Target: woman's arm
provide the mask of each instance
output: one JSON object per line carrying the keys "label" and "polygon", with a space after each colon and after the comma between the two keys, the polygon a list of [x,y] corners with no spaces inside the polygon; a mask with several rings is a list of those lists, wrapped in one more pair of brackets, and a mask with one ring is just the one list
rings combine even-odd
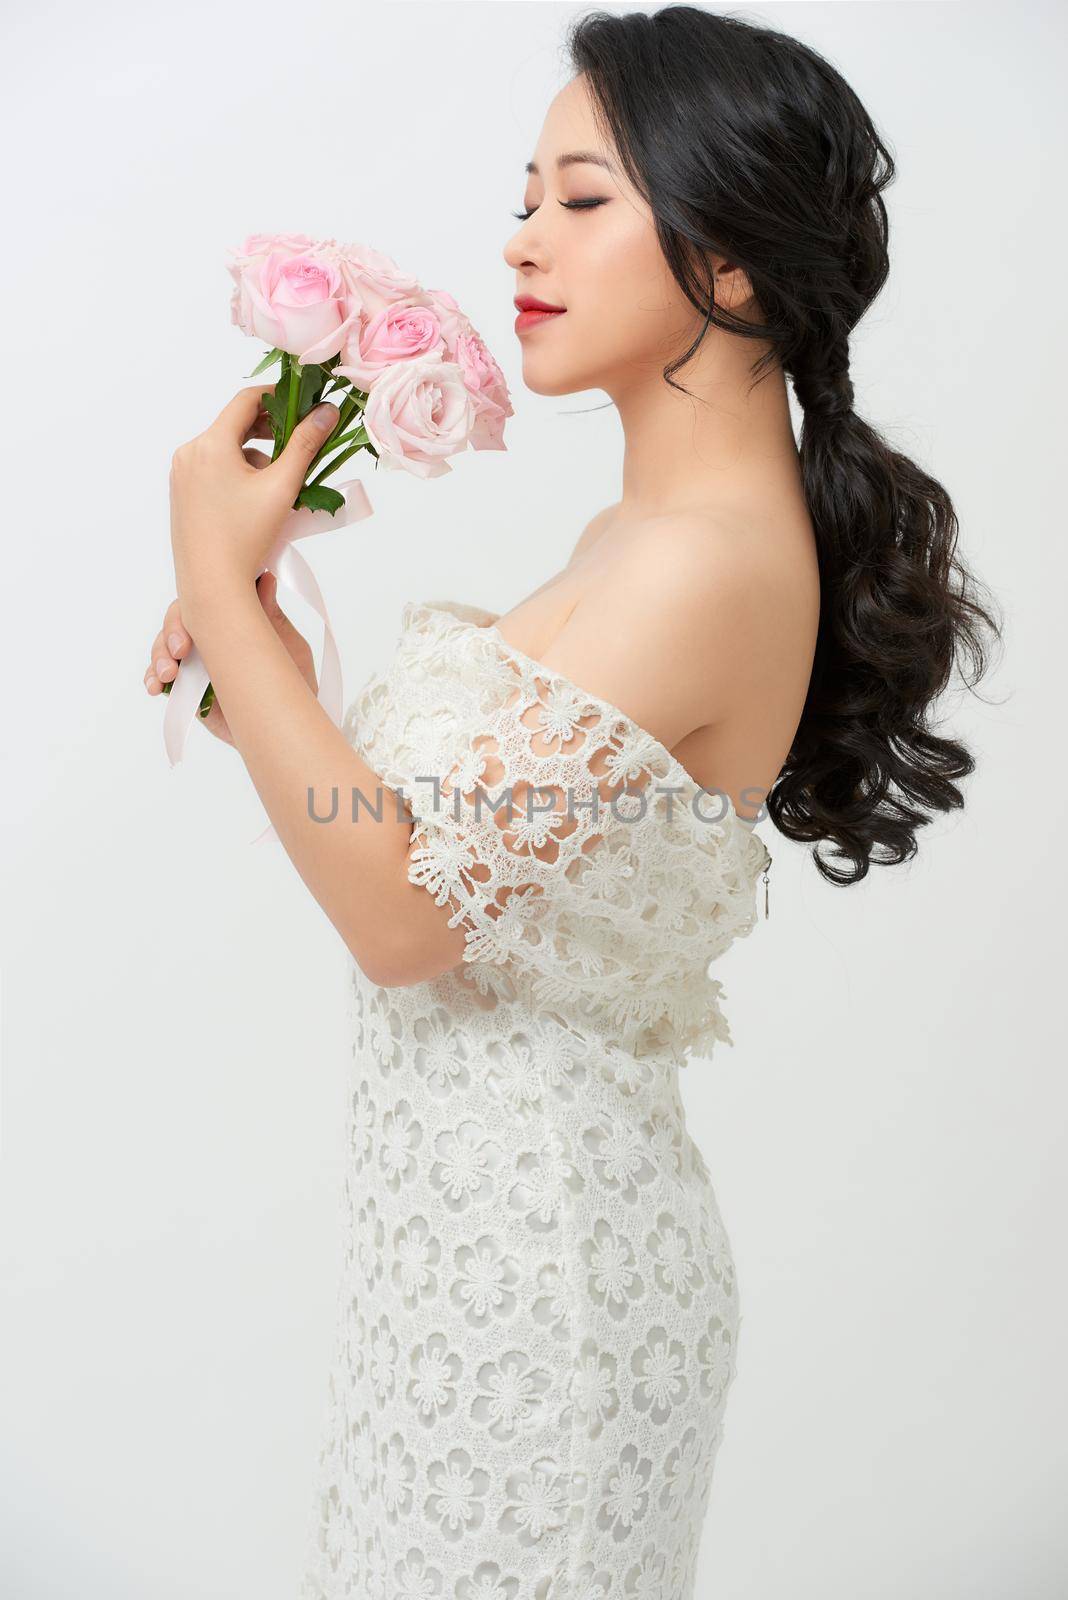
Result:
{"label": "woman's arm", "polygon": [[[386,987],[430,980],[462,962],[466,940],[465,925],[448,926],[452,909],[410,879],[413,816],[406,803],[367,765],[323,710],[259,603],[254,585],[231,576],[185,598],[185,614],[253,783],[290,858],[369,979]],[[709,617],[722,616],[724,598],[738,603],[739,580],[730,563],[711,561],[703,526],[679,526],[670,539],[658,531],[657,563],[643,551],[605,577],[546,653],[546,664],[638,717],[647,729],[670,746],[706,716],[718,670],[722,675],[735,636],[726,625],[709,629]],[[547,708],[537,704],[529,712],[532,738]],[[352,797],[357,791],[364,799],[353,822]],[[450,775],[434,774],[449,788]]]}
{"label": "woman's arm", "polygon": [[[170,475],[171,539],[183,632],[195,639],[225,717],[229,741],[238,749],[289,858],[369,978],[383,984],[410,983],[442,974],[463,959],[464,930],[448,927],[448,916],[406,873],[412,816],[402,799],[369,768],[320,705],[298,660],[261,603],[255,581],[338,415],[333,406],[318,407],[299,422],[281,453],[271,462],[245,444],[274,433],[261,401],[276,386],[260,384],[241,390],[206,430],[174,452]],[[146,675],[146,687],[160,689],[159,680]],[[321,411],[327,426],[316,426]]]}
{"label": "woman's arm", "polygon": [[[321,706],[260,605],[254,584],[231,578],[213,583],[210,594],[185,594],[182,617],[197,645],[226,716],[229,731],[286,853],[370,980],[380,984],[410,983],[438,975],[463,959],[464,929],[448,927],[446,912],[406,876],[412,817],[405,804],[366,764]],[[353,794],[363,795],[353,822]],[[379,822],[368,807],[382,814]]]}
{"label": "woman's arm", "polygon": [[[202,655],[229,729],[276,832],[297,870],[370,980],[388,987],[434,979],[464,960],[468,929],[448,922],[453,910],[411,877],[414,817],[408,803],[369,767],[326,713],[260,603],[255,580],[326,434],[315,430],[315,412],[302,421],[275,462],[254,467],[241,449],[263,424],[260,387],[241,391],[206,431],[174,454],[171,476],[171,534],[182,619]],[[706,529],[683,517],[670,540],[659,528],[654,552],[634,551],[629,562],[617,562],[568,622],[545,663],[629,713],[668,747],[705,719],[709,682],[718,682],[715,657],[733,648],[730,628],[708,626],[736,589],[709,561]],[[427,826],[425,790],[408,797],[421,807],[421,826]],[[536,733],[546,709],[535,705],[527,712]],[[426,774],[434,778],[451,790],[451,774]]]}

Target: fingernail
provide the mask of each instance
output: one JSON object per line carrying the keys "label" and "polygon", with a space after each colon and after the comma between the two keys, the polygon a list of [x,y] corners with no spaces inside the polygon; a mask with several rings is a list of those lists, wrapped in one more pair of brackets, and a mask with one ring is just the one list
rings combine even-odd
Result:
{"label": "fingernail", "polygon": [[338,408],[328,402],[315,408],[312,413],[312,423],[325,434],[336,425],[338,414]]}
{"label": "fingernail", "polygon": [[173,633],[167,637],[167,643],[172,655],[176,655],[183,643],[183,637],[178,633]]}

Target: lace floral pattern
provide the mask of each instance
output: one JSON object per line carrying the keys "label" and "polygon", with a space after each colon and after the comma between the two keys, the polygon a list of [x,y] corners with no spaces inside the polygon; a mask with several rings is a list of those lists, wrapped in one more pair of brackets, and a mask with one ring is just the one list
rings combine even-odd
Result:
{"label": "lace floral pattern", "polygon": [[769,858],[762,841],[717,796],[696,807],[697,786],[665,748],[618,710],[506,644],[486,612],[450,602],[406,605],[394,660],[365,684],[345,717],[345,734],[387,786],[402,790],[414,816],[408,874],[465,928],[463,961],[431,982],[385,989],[349,965],[351,1040],[336,1339],[311,1515],[301,1600],[691,1600],[699,1541],[736,1358],[739,1315],[733,1259],[705,1162],[685,1126],[678,1069],[730,1036],[709,964],[756,925],[756,881]]}
{"label": "lace floral pattern", "polygon": [[[756,925],[756,880],[771,856],[726,797],[706,795],[670,752],[618,710],[511,647],[494,628],[474,623],[475,607],[410,603],[404,608],[400,646],[387,678],[366,689],[347,720],[348,735],[387,784],[403,787],[415,818],[409,877],[454,909],[450,922],[464,924],[474,983],[515,997],[507,977],[486,965],[529,976],[535,1003],[564,1007],[581,1027],[595,1024],[624,1050],[674,1047],[681,1059],[733,1040],[721,1006],[722,985],[707,969],[736,940]],[[511,795],[512,810],[492,808],[495,798]]]}

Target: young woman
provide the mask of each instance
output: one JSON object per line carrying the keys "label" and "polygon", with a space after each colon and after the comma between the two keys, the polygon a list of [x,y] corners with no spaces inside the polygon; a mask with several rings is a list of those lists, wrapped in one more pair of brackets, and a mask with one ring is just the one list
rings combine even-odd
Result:
{"label": "young woman", "polygon": [[[307,1600],[438,1595],[453,1600],[688,1600],[737,1349],[739,1317],[733,1260],[706,1165],[684,1122],[678,1068],[730,1036],[710,963],[754,927],[771,854],[751,825],[766,813],[784,836],[814,845],[817,870],[842,885],[913,854],[927,814],[959,806],[971,755],[927,722],[962,647],[982,666],[983,611],[955,557],[956,518],[944,488],[889,446],[853,409],[848,336],[888,276],[885,188],[894,166],[863,107],[836,70],[793,38],[686,5],[647,14],[590,14],[571,25],[572,78],[548,108],[505,259],[514,276],[525,384],[542,395],[603,388],[621,413],[625,444],[621,498],[586,527],[567,566],[501,617],[460,601],[408,603],[394,659],[361,689],[339,732],[315,700],[311,655],[255,572],[273,537],[265,507],[288,508],[320,440],[306,420],[275,464],[241,446],[265,431],[253,387],[174,458],[171,518],[179,594],[154,645],[147,689],[158,694],[195,637],[217,691],[208,726],[239,749],[284,847],[351,951],[352,1084],[338,1334],[303,1594]],[[363,796],[358,825],[322,824],[333,791]],[[787,377],[804,411],[799,449],[790,423]]]}

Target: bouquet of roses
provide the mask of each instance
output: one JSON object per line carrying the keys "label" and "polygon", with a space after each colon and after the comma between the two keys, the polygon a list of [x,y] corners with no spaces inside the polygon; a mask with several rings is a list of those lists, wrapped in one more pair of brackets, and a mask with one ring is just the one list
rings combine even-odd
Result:
{"label": "bouquet of roses", "polygon": [[[513,411],[503,373],[469,320],[446,290],[426,290],[385,254],[363,245],[313,239],[302,234],[249,235],[225,263],[232,277],[231,320],[247,334],[268,344],[268,352],[249,376],[254,377],[281,363],[281,375],[261,400],[270,420],[276,461],[299,422],[323,399],[336,400],[339,419],[312,462],[281,543],[370,512],[360,483],[331,487],[324,480],[363,449],[383,465],[428,478],[450,471],[447,458],[466,449],[504,449],[503,425]],[[283,567],[323,617],[329,646],[333,642],[313,577],[290,549],[267,568]],[[206,717],[214,696],[209,682],[197,709]],[[337,516],[352,489],[357,491],[347,515]]]}

